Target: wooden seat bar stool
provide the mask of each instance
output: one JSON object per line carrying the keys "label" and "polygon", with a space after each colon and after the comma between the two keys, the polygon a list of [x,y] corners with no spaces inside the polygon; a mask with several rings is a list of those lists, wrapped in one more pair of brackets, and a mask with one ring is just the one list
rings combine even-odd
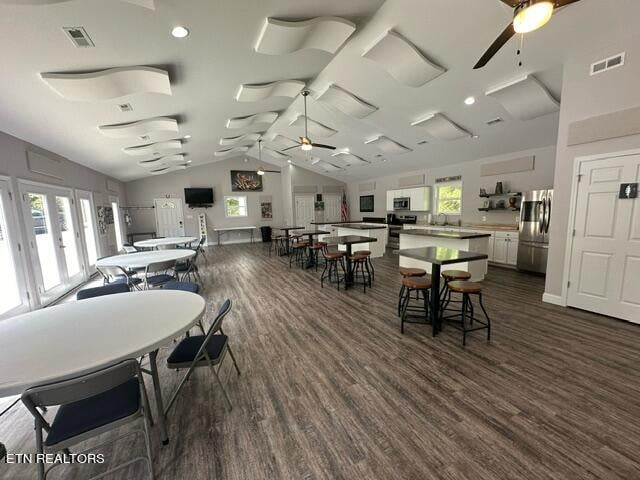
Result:
{"label": "wooden seat bar stool", "polygon": [[[466,281],[470,279],[471,275],[469,272],[461,270],[445,270],[441,272],[441,276],[444,280],[444,284],[441,289],[440,294],[441,312],[445,311],[450,303],[462,303],[462,300],[451,300],[451,292],[447,285],[453,281]],[[459,309],[454,311],[459,312]]]}
{"label": "wooden seat bar stool", "polygon": [[[346,253],[339,251],[328,251],[326,246],[321,250],[325,263],[325,267],[321,275],[321,289],[326,278],[332,284],[334,277],[337,288],[339,291],[340,282],[345,282],[345,289],[346,287],[346,272],[345,261]],[[342,269],[342,276],[339,275],[338,266]]]}
{"label": "wooden seat bar stool", "polygon": [[291,245],[292,253],[289,257],[289,266],[291,269],[292,261],[296,263],[301,267],[305,266],[306,256],[306,250],[309,245],[306,241],[299,240],[295,242]]}
{"label": "wooden seat bar stool", "polygon": [[355,253],[350,257],[353,267],[353,279],[354,285],[357,281],[359,272],[362,279],[364,293],[366,293],[367,284],[371,289],[371,284],[372,278],[371,273],[369,267],[369,254],[365,253]]}
{"label": "wooden seat bar stool", "polygon": [[[407,277],[422,277],[426,275],[426,271],[423,269],[417,268],[403,267],[399,267],[399,272],[403,279]],[[399,317],[401,314],[402,299],[404,294],[405,288],[404,284],[402,284],[398,297],[397,311]]]}
{"label": "wooden seat bar stool", "polygon": [[319,252],[326,250],[328,245],[326,242],[319,241],[314,243],[309,248],[310,254],[313,258],[313,264],[314,262],[316,273],[318,270],[319,256],[320,256]]}
{"label": "wooden seat bar stool", "polygon": [[[489,317],[482,302],[482,287],[480,283],[476,282],[455,280],[448,283],[448,287],[451,292],[462,294],[462,309],[459,315],[452,315],[445,318],[449,321],[458,318],[459,322],[452,323],[454,326],[463,332],[463,348],[466,344],[466,339],[467,333],[479,330],[487,329],[487,341],[490,341],[491,333],[491,322]],[[474,316],[471,295],[477,295],[479,305],[484,315],[484,320]]]}
{"label": "wooden seat bar stool", "polygon": [[367,256],[367,260],[368,266],[370,270],[370,273],[372,280],[375,280],[375,270],[373,264],[371,260],[371,251],[369,250],[358,250],[353,253],[353,255],[365,255]]}
{"label": "wooden seat bar stool", "polygon": [[[401,313],[400,332],[404,334],[404,323],[415,323],[426,324],[430,323],[429,308],[429,293],[432,286],[431,277],[426,275],[424,276],[407,276],[402,278],[402,284],[404,292],[402,299]],[[422,305],[410,305],[412,293],[415,292],[415,300],[419,302],[422,295]],[[409,320],[409,318],[417,318],[423,319],[421,320]]]}

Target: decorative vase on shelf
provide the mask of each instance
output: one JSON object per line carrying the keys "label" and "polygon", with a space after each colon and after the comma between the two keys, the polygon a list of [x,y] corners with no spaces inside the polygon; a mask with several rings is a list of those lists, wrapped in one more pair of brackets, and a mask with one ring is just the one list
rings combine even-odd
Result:
{"label": "decorative vase on shelf", "polygon": [[510,197],[509,200],[509,207],[512,208],[516,208],[517,202],[517,198],[515,197]]}
{"label": "decorative vase on shelf", "polygon": [[499,195],[499,194],[503,194],[503,186],[502,182],[497,182],[496,185],[495,189],[495,193]]}

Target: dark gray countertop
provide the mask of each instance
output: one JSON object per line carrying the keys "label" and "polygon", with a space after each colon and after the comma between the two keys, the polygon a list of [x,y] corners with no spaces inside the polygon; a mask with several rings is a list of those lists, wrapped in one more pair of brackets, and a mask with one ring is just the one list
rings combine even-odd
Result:
{"label": "dark gray countertop", "polygon": [[370,243],[377,242],[377,238],[354,235],[345,235],[347,236],[325,237],[323,241],[330,245],[341,244],[347,245],[349,244],[366,243]]}
{"label": "dark gray countertop", "polygon": [[332,226],[352,229],[363,230],[385,229],[388,227],[384,224],[373,224],[351,223],[343,223],[339,224],[332,224]]}
{"label": "dark gray countertop", "polygon": [[360,221],[356,221],[351,220],[347,221],[341,221],[335,222],[337,221],[330,222],[332,221],[324,222],[315,222],[317,221],[310,222],[310,224],[315,225],[324,225],[343,224],[353,223],[362,222]]}
{"label": "dark gray countertop", "polygon": [[487,259],[489,255],[479,253],[441,247],[423,247],[421,248],[404,249],[399,251],[399,255],[401,256],[436,264],[443,265]]}
{"label": "dark gray countertop", "polygon": [[439,231],[423,229],[410,229],[408,230],[401,230],[399,234],[406,235],[422,236],[431,237],[445,238],[452,239],[468,239],[485,237],[489,237],[492,235],[489,233],[463,232],[453,232]]}

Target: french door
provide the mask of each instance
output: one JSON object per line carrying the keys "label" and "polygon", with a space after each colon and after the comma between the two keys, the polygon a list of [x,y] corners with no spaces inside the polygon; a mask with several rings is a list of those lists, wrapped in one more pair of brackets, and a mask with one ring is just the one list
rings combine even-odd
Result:
{"label": "french door", "polygon": [[172,237],[185,236],[182,199],[174,198],[163,198],[159,199],[154,199],[155,214],[156,220],[156,229],[158,237]]}
{"label": "french door", "polygon": [[116,249],[119,253],[123,248],[124,241],[122,225],[121,218],[121,214],[117,197],[110,197],[111,207],[112,207],[114,227],[115,231],[116,243]]}
{"label": "french door", "polygon": [[85,191],[76,191],[76,198],[80,223],[79,224],[82,234],[84,245],[84,252],[88,273],[90,274],[94,272],[97,259],[99,256],[99,248],[97,240],[97,233],[95,215],[95,207],[92,193]]}
{"label": "french door", "polygon": [[313,222],[315,218],[314,201],[316,196],[312,195],[295,195],[295,209],[296,225],[309,229],[312,227],[311,222]]}
{"label": "french door", "polygon": [[34,274],[41,304],[46,304],[82,281],[86,277],[80,248],[81,244],[75,205],[71,190],[27,182],[20,182],[24,213]]}
{"label": "french door", "polygon": [[341,195],[337,195],[323,194],[324,206],[324,221],[335,222],[341,221],[341,211],[342,199]]}
{"label": "french door", "polygon": [[16,315],[29,309],[29,296],[27,291],[23,260],[21,254],[22,247],[18,239],[18,226],[16,221],[15,210],[13,203],[14,197],[11,191],[8,179],[0,177],[0,297],[0,318]]}

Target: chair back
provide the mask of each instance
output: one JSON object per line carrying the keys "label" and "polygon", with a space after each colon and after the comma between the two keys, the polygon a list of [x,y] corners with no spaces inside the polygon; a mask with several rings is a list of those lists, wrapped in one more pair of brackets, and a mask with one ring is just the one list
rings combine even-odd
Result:
{"label": "chair back", "polygon": [[128,359],[100,370],[60,382],[56,382],[32,387],[26,390],[22,395],[21,400],[27,408],[42,425],[49,426],[36,407],[46,407],[65,404],[82,400],[102,393],[120,385],[135,377],[141,379],[139,363],[134,359]]}
{"label": "chair back", "polygon": [[102,296],[121,293],[125,293],[130,291],[129,285],[126,283],[115,283],[96,287],[83,289],[77,292],[76,299],[80,300]]}
{"label": "chair back", "polygon": [[127,277],[127,273],[122,267],[118,266],[101,266],[96,268],[103,277],[106,282],[110,283],[118,277],[123,277],[121,276]]}
{"label": "chair back", "polygon": [[138,251],[135,247],[129,244],[123,244],[123,251],[126,253],[134,253]]}
{"label": "chair back", "polygon": [[145,274],[164,272],[174,269],[176,262],[175,260],[169,260],[167,261],[162,261],[148,264],[145,270]]}
{"label": "chair back", "polygon": [[221,329],[223,321],[225,317],[230,311],[232,307],[232,301],[228,298],[222,305],[219,309],[215,319],[214,320],[208,330],[205,339],[199,349],[195,356],[193,361],[189,368],[192,369],[205,355],[207,345],[211,338],[215,333]]}

